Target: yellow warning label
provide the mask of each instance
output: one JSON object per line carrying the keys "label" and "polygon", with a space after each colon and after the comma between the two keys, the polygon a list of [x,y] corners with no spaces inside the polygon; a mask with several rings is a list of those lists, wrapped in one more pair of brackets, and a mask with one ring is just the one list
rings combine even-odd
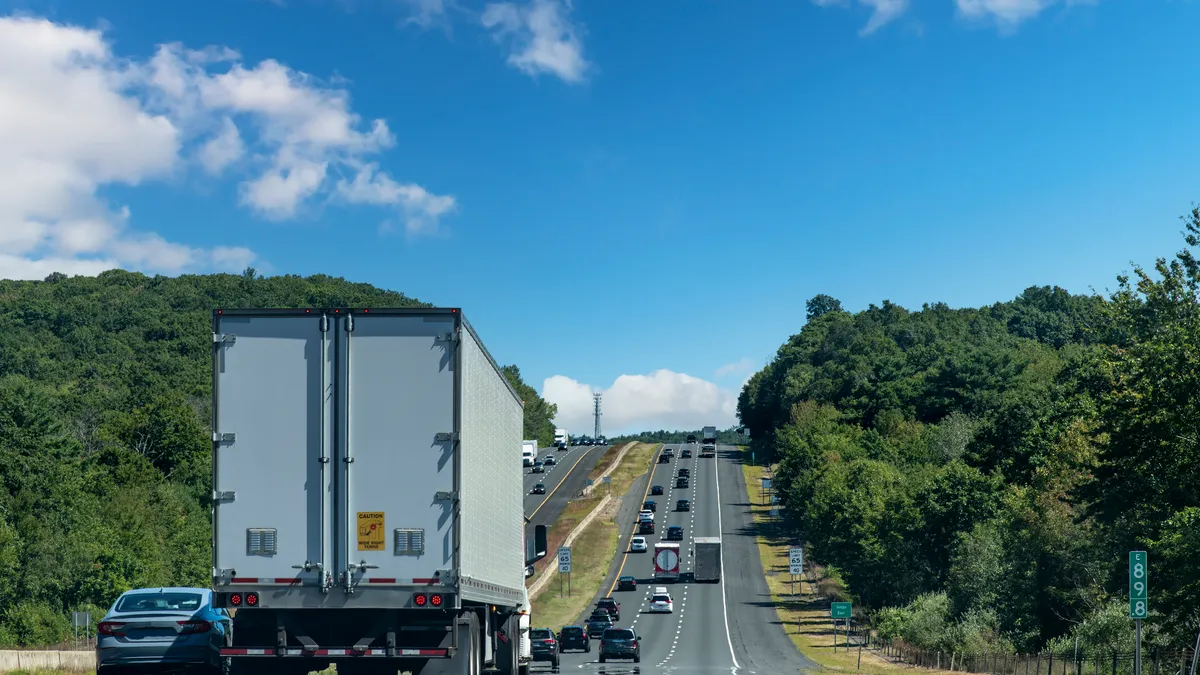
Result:
{"label": "yellow warning label", "polygon": [[383,512],[357,512],[358,536],[358,551],[385,551],[385,529]]}

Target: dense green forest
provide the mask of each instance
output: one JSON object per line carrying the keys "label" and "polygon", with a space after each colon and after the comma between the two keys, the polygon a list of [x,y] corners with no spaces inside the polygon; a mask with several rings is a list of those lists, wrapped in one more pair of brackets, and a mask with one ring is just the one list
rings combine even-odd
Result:
{"label": "dense green forest", "polygon": [[883,633],[927,648],[973,652],[1074,648],[1090,655],[1132,651],[1132,622],[1128,617],[1128,551],[1149,551],[1151,602],[1146,636],[1152,645],[1183,647],[1195,640],[1200,588],[1200,265],[1194,252],[1200,244],[1200,210],[1186,217],[1185,249],[1119,280],[1111,295],[1072,295],[1060,288],[1032,287],[1013,300],[977,309],[953,309],[939,303],[912,312],[889,302],[851,314],[826,295],[809,302],[808,321],[746,385],[739,398],[739,417],[750,430],[757,455],[778,461],[776,479],[786,525],[808,548],[808,559],[826,567]]}
{"label": "dense green forest", "polygon": [[[0,518],[0,645],[49,645],[69,636],[69,611],[90,609],[97,621],[120,592],[137,587],[180,584],[208,586],[210,570],[210,474],[211,310],[216,307],[429,306],[398,293],[324,276],[263,278],[250,269],[243,275],[155,277],[115,270],[90,278],[56,274],[37,282],[0,280]],[[551,443],[553,409],[523,382],[515,365],[503,370],[526,401],[525,434]]]}
{"label": "dense green forest", "polygon": [[[691,431],[667,430],[647,431],[610,438],[610,443],[641,442],[677,444],[685,442],[689,434],[694,435],[698,442],[702,437],[702,429]],[[748,438],[738,433],[739,427],[734,426],[727,429],[719,429],[717,433],[717,444],[722,445],[744,445]]]}

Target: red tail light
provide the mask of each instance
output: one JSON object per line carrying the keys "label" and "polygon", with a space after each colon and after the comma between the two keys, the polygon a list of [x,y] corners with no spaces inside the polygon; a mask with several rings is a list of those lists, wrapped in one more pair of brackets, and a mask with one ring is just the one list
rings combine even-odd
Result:
{"label": "red tail light", "polygon": [[120,622],[100,622],[97,626],[97,633],[101,635],[119,636],[124,635],[125,627],[124,629],[125,624]]}
{"label": "red tail light", "polygon": [[428,599],[428,595],[418,593],[414,595],[414,604],[419,607],[423,607],[427,605]]}
{"label": "red tail light", "polygon": [[632,643],[632,645],[634,648],[638,647],[638,643],[635,639]]}
{"label": "red tail light", "polygon": [[246,594],[245,600],[247,606],[257,606],[259,603],[259,594],[252,592]]}
{"label": "red tail light", "polygon": [[243,603],[243,596],[239,593],[234,593],[230,595],[229,600],[230,604],[235,607],[241,606]]}
{"label": "red tail light", "polygon": [[205,633],[212,629],[212,624],[204,620],[195,620],[193,621],[180,621],[176,623],[181,627],[180,634],[186,634]]}
{"label": "red tail light", "polygon": [[443,604],[443,599],[441,595],[434,594],[430,596],[430,604],[435,607],[439,607]]}

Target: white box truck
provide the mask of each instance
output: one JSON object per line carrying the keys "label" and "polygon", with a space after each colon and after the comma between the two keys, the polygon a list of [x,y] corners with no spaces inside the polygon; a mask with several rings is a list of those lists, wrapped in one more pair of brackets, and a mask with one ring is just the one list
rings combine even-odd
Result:
{"label": "white box truck", "polygon": [[213,587],[216,605],[236,609],[230,639],[221,651],[227,673],[306,673],[336,663],[340,674],[414,672],[427,675],[474,674],[489,666],[507,675],[526,672],[530,662],[521,655],[521,627],[528,624],[522,471],[515,459],[522,437],[523,405],[461,312],[455,309],[217,309],[213,317]]}
{"label": "white box truck", "polygon": [[697,582],[719,582],[721,578],[721,539],[717,537],[694,537],[694,553],[693,580]]}
{"label": "white box truck", "polygon": [[715,426],[705,426],[702,430],[701,448],[700,457],[715,457],[717,430]]}

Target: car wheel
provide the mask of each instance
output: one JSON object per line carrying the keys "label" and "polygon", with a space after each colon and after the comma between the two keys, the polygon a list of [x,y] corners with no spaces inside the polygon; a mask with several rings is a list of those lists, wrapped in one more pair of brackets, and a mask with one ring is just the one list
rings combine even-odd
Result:
{"label": "car wheel", "polygon": [[598,659],[600,663],[605,663],[606,661],[605,655],[601,654]]}
{"label": "car wheel", "polygon": [[633,662],[636,663],[640,663],[640,654],[633,656]]}

